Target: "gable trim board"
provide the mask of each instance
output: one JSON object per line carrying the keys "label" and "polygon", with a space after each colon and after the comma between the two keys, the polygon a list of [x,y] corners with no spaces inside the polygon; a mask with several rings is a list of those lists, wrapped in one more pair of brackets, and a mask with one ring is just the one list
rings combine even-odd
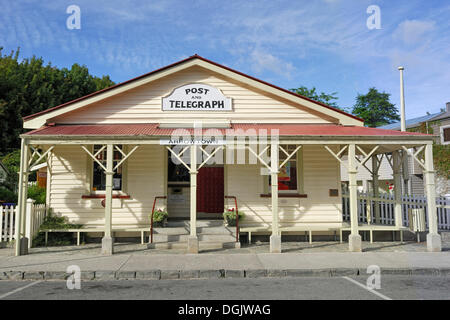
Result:
{"label": "gable trim board", "polygon": [[337,119],[340,124],[345,125],[363,126],[363,120],[359,118],[319,102],[314,101],[310,99],[237,71],[211,61],[197,55],[188,58],[141,76],[102,90],[98,91],[86,96],[40,112],[23,118],[25,129],[36,129],[46,124],[48,120],[61,115],[67,113],[103,100],[162,78],[194,66],[198,66],[213,72],[274,96],[291,102],[309,109],[314,113],[320,113],[326,116]]}

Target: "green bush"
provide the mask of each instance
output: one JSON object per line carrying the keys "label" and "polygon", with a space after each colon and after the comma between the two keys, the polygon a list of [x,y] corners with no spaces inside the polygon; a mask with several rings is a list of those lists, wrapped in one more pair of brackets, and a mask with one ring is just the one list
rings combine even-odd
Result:
{"label": "green bush", "polygon": [[441,175],[447,179],[450,179],[450,145],[433,145],[433,155],[435,168],[438,174]]}
{"label": "green bush", "polygon": [[17,203],[17,195],[13,192],[10,190],[4,187],[0,187],[0,200],[1,202],[12,203]]}
{"label": "green bush", "polygon": [[28,187],[28,198],[30,198],[36,201],[35,203],[38,204],[45,204],[46,202],[46,189],[38,186],[39,185],[35,185]]}
{"label": "green bush", "polygon": [[[224,220],[227,222],[228,226],[236,226],[236,211],[233,209],[229,209],[223,213]],[[240,221],[245,218],[245,214],[242,212],[238,211],[239,221]]]}
{"label": "green bush", "polygon": [[53,215],[49,209],[49,214],[45,217],[43,222],[40,227],[40,230],[49,229],[75,229],[80,228],[83,226],[81,224],[77,224],[69,223],[67,219],[67,217],[62,217]]}
{"label": "green bush", "polygon": [[[45,204],[46,202],[46,189],[38,186],[39,185],[35,185],[33,186],[29,186],[28,189],[28,198],[32,199],[36,201],[35,204]],[[6,187],[0,186],[0,201],[8,202],[13,203],[17,203],[18,199],[17,198],[17,194],[16,194]]]}
{"label": "green bush", "polygon": [[[40,227],[40,230],[51,229],[77,229],[83,226],[80,224],[75,224],[67,222],[67,217],[61,217],[53,215],[50,209],[48,215],[45,217],[43,222]],[[47,245],[51,246],[55,246],[68,245],[74,244],[75,240],[74,240],[72,232],[59,232],[51,233],[51,231],[48,235],[48,241]],[[40,231],[33,240],[33,246],[37,247],[40,246],[45,246],[45,232]]]}

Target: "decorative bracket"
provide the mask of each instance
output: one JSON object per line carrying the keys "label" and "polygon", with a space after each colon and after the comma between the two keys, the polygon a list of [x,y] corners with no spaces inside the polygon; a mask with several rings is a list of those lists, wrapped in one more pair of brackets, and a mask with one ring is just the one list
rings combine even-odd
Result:
{"label": "decorative bracket", "polygon": [[348,147],[348,145],[345,145],[338,153],[334,153],[329,147],[325,145],[324,148],[335,158],[343,165],[348,169],[349,169],[348,164],[341,159],[341,156],[343,153]]}
{"label": "decorative bracket", "polygon": [[172,148],[170,146],[166,146],[166,147],[172,154],[174,156],[190,171],[191,171],[191,167],[186,164],[181,158],[185,151],[191,147],[189,146],[187,146],[178,154],[172,150]]}
{"label": "decorative bracket", "polygon": [[207,157],[200,165],[197,169],[198,170],[210,160],[218,151],[223,149],[224,148],[223,146],[219,146],[210,154],[208,154],[200,145],[200,149]]}
{"label": "decorative bracket", "polygon": [[113,171],[115,171],[124,161],[130,157],[132,153],[134,153],[135,150],[138,149],[139,146],[137,145],[127,154],[126,154],[116,145],[114,146],[123,156],[122,160],[113,168]]}
{"label": "decorative bracket", "polygon": [[[357,145],[356,146],[356,147],[364,156],[363,160],[360,162],[358,158],[356,158],[357,163],[362,166],[365,166],[365,164],[373,154],[379,147],[379,145],[375,146],[368,154],[361,148]],[[367,170],[367,167],[366,168]]]}
{"label": "decorative bracket", "polygon": [[287,162],[288,161],[292,158],[292,156],[296,154],[297,152],[302,146],[300,145],[290,154],[280,146],[279,147],[282,152],[288,157],[281,163],[283,164],[279,165],[279,169],[281,169]]}
{"label": "decorative bracket", "polygon": [[424,149],[426,147],[424,146],[419,147],[417,151],[413,153],[412,152],[410,153],[406,147],[404,146],[401,147],[405,150],[406,154],[411,154],[414,160],[424,169],[422,170],[426,170],[425,163],[426,162],[422,159],[419,159],[418,156]]}
{"label": "decorative bracket", "polygon": [[270,170],[271,170],[271,168],[261,157],[268,149],[271,146],[267,146],[258,154],[251,148],[248,145],[247,148],[260,162]]}
{"label": "decorative bracket", "polygon": [[107,171],[106,167],[97,159],[98,154],[100,154],[106,147],[106,145],[102,146],[95,154],[92,154],[86,147],[82,145],[81,147],[97,164],[104,170],[105,174]]}
{"label": "decorative bracket", "polygon": [[[48,149],[42,154],[38,151],[38,149],[31,146],[30,145],[30,149],[34,150],[33,151],[28,163],[29,171],[34,171],[36,166],[37,166],[41,163],[38,163],[43,159],[53,150],[54,146],[52,146]],[[33,162],[35,155],[37,155],[39,156],[37,160]]]}

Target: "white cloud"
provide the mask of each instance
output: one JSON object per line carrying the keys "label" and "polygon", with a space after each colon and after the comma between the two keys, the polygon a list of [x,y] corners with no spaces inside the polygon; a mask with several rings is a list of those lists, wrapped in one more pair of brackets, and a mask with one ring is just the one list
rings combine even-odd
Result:
{"label": "white cloud", "polygon": [[435,21],[407,20],[401,22],[393,34],[393,38],[397,40],[402,41],[404,44],[409,45],[419,44],[424,41],[426,41],[428,36],[435,28]]}
{"label": "white cloud", "polygon": [[251,63],[253,68],[255,72],[260,73],[267,70],[276,74],[281,75],[288,78],[291,78],[293,73],[295,69],[292,63],[283,61],[271,54],[265,52],[258,49],[254,49],[250,56]]}

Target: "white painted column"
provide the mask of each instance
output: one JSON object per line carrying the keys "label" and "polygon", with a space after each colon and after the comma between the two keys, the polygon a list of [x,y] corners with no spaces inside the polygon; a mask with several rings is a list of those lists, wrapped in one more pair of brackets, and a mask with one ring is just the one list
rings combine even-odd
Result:
{"label": "white painted column", "polygon": [[[379,195],[379,162],[377,155],[373,155],[372,158],[372,175],[373,197],[378,199]],[[374,209],[375,223],[379,223],[381,222],[380,211],[379,202],[375,200],[374,203]]]}
{"label": "white painted column", "polygon": [[114,251],[113,249],[112,226],[112,200],[113,178],[113,164],[114,144],[107,144],[106,172],[105,199],[105,229],[104,236],[102,239],[102,254],[107,255],[112,255]]}
{"label": "white painted column", "polygon": [[281,253],[281,237],[279,233],[279,220],[278,197],[278,177],[279,155],[279,146],[278,141],[272,141],[271,144],[271,194],[272,216],[272,234],[270,238],[270,253]]}
{"label": "white painted column", "polygon": [[351,233],[349,236],[349,251],[357,252],[361,252],[362,250],[361,236],[359,235],[358,228],[358,222],[357,199],[357,169],[355,156],[356,156],[356,144],[349,144],[348,155],[348,161],[349,169],[348,167],[349,185],[349,199],[350,211]]}
{"label": "white painted column", "polygon": [[394,216],[395,226],[398,228],[402,226],[402,188],[403,190],[402,181],[402,170],[401,172],[402,163],[400,155],[400,152],[397,150],[393,152],[393,165],[394,187],[394,195],[395,199],[394,210]]}
{"label": "white painted column", "polygon": [[188,238],[188,253],[192,253],[196,254],[199,250],[199,246],[197,234],[196,216],[197,214],[197,161],[197,146],[193,144],[190,148],[190,235]]}
{"label": "white painted column", "polygon": [[438,226],[437,215],[436,200],[435,181],[433,159],[433,153],[432,144],[430,143],[425,146],[425,168],[424,175],[426,187],[427,206],[428,224],[429,232],[427,235],[427,247],[428,251],[434,252],[438,252],[442,250],[441,237],[438,233]]}
{"label": "white painted column", "polygon": [[28,144],[23,138],[21,141],[21,153],[19,174],[18,195],[18,200],[16,212],[15,231],[15,254],[16,256],[28,254],[28,245],[27,240],[24,236],[24,227],[25,217],[26,203],[28,187],[28,169],[29,153]]}

